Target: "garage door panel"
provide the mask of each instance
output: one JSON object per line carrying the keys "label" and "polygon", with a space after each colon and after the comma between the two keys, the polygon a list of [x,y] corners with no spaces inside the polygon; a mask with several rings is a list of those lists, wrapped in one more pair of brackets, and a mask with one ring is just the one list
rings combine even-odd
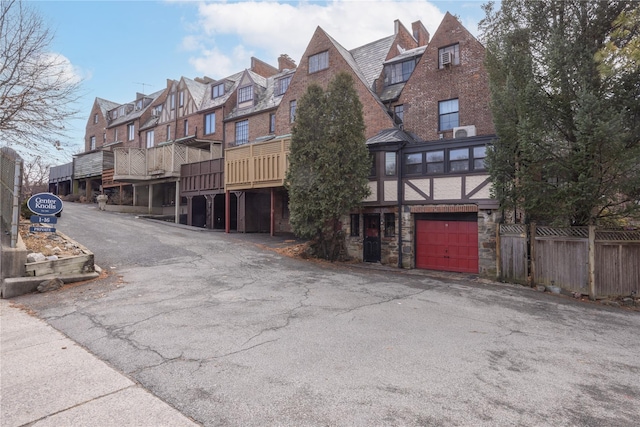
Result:
{"label": "garage door panel", "polygon": [[416,267],[420,268],[449,271],[478,273],[478,231],[477,222],[464,221],[416,220]]}

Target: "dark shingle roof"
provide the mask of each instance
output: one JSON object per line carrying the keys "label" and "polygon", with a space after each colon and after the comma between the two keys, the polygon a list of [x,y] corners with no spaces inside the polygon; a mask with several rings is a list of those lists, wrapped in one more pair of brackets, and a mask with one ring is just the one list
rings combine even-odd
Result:
{"label": "dark shingle roof", "polygon": [[373,87],[374,81],[381,75],[384,60],[387,56],[395,37],[394,35],[387,37],[354,49],[350,51],[351,55],[362,72],[369,87]]}

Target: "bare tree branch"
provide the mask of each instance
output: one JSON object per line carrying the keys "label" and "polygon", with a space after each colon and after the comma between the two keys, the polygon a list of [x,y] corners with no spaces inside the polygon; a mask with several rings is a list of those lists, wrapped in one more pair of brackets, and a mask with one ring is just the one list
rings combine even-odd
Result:
{"label": "bare tree branch", "polygon": [[67,59],[49,51],[53,36],[39,15],[24,4],[22,0],[0,0],[0,145],[36,149],[47,145],[59,148],[61,140],[66,138],[66,122],[76,117],[79,112],[73,109],[74,102],[78,100],[81,81],[72,71]]}

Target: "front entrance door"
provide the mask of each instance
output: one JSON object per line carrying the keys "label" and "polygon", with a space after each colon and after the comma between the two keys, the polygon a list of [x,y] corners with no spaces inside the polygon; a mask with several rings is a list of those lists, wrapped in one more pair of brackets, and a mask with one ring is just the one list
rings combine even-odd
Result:
{"label": "front entrance door", "polygon": [[363,258],[365,262],[379,262],[381,258],[380,237],[380,214],[364,214],[364,249]]}

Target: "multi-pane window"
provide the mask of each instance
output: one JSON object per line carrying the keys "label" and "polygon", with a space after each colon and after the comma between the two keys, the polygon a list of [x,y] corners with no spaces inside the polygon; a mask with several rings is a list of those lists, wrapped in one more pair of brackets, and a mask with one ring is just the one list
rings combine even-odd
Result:
{"label": "multi-pane window", "polygon": [[205,133],[206,135],[215,133],[215,113],[210,113],[205,115]]}
{"label": "multi-pane window", "polygon": [[292,100],[291,102],[290,100],[290,123],[293,123],[295,120],[295,116],[297,104],[297,102],[296,100]]}
{"label": "multi-pane window", "polygon": [[146,132],[146,146],[147,148],[151,148],[155,146],[154,131],[152,130]]}
{"label": "multi-pane window", "polygon": [[469,171],[469,148],[463,148],[461,149],[453,149],[449,151],[449,171],[454,172]]}
{"label": "multi-pane window", "polygon": [[387,176],[391,176],[396,175],[396,160],[397,156],[395,152],[385,152],[385,175]]}
{"label": "multi-pane window", "polygon": [[486,155],[486,148],[485,146],[482,146],[478,147],[474,147],[473,150],[473,163],[474,161],[473,168],[474,170],[478,170],[485,169],[486,167],[485,161]]}
{"label": "multi-pane window", "polygon": [[128,136],[128,140],[130,141],[134,140],[135,134],[135,126],[132,122],[132,124],[128,124],[127,129]]}
{"label": "multi-pane window", "polygon": [[444,47],[439,49],[438,54],[438,60],[439,68],[441,69],[448,65],[459,65],[460,61],[459,44],[455,44],[450,46]]}
{"label": "multi-pane window", "polygon": [[94,150],[96,147],[96,140],[95,136],[91,136],[90,139],[90,150]]}
{"label": "multi-pane window", "polygon": [[246,86],[238,89],[238,103],[242,103],[244,102],[251,101],[253,98],[253,90],[252,86]]}
{"label": "multi-pane window", "polygon": [[444,173],[444,150],[439,150],[437,151],[431,151],[426,153],[426,170],[428,174]]}
{"label": "multi-pane window", "polygon": [[359,222],[360,216],[359,214],[351,214],[350,217],[350,236],[354,237],[358,237],[360,234],[360,226]]}
{"label": "multi-pane window", "polygon": [[281,95],[285,93],[290,83],[292,76],[290,75],[280,79],[276,81],[275,95],[277,96]]}
{"label": "multi-pane window", "polygon": [[422,161],[423,157],[422,153],[413,153],[411,154],[405,154],[405,172],[408,174],[415,174],[422,173]]}
{"label": "multi-pane window", "polygon": [[248,142],[249,129],[248,128],[248,120],[240,121],[235,123],[235,139],[236,145],[244,144]]}
{"label": "multi-pane window", "polygon": [[160,116],[160,115],[162,111],[162,105],[158,105],[154,107],[153,111],[153,115],[156,116]]}
{"label": "multi-pane window", "polygon": [[452,100],[440,101],[439,104],[439,130],[442,131],[453,129],[459,125],[459,116],[458,99],[450,99]]}
{"label": "multi-pane window", "polygon": [[407,174],[415,174],[422,173],[423,169],[422,162],[424,153],[424,159],[426,167],[426,174],[461,173],[471,171],[481,171],[486,169],[485,161],[486,155],[486,146],[477,146],[475,147],[469,147],[445,149],[429,151],[422,153],[416,153],[406,154],[404,158],[405,164],[405,169]]}
{"label": "multi-pane window", "polygon": [[395,213],[385,213],[384,216],[385,225],[384,236],[387,237],[394,237],[395,235]]}
{"label": "multi-pane window", "polygon": [[111,119],[114,120],[118,117],[118,109],[115,109],[111,111]]}
{"label": "multi-pane window", "polygon": [[126,107],[122,106],[120,108],[119,114],[120,116],[124,116],[125,114],[125,108]]}
{"label": "multi-pane window", "polygon": [[328,68],[328,50],[311,56],[309,58],[309,73],[314,73],[324,69]]}
{"label": "multi-pane window", "polygon": [[224,95],[225,92],[224,83],[220,83],[212,87],[212,98],[216,98]]}
{"label": "multi-pane window", "polygon": [[275,123],[276,117],[275,113],[271,113],[270,116],[269,132],[272,133],[276,132],[275,131]]}
{"label": "multi-pane window", "polygon": [[184,106],[184,91],[180,91],[179,94],[179,106],[182,107]]}
{"label": "multi-pane window", "polygon": [[404,107],[401,103],[400,105],[396,105],[394,108],[394,115],[396,119],[396,123],[402,123],[404,118]]}
{"label": "multi-pane window", "polygon": [[391,64],[385,66],[385,85],[390,85],[407,81],[411,75],[415,67],[415,61],[416,60],[412,59],[407,61]]}

